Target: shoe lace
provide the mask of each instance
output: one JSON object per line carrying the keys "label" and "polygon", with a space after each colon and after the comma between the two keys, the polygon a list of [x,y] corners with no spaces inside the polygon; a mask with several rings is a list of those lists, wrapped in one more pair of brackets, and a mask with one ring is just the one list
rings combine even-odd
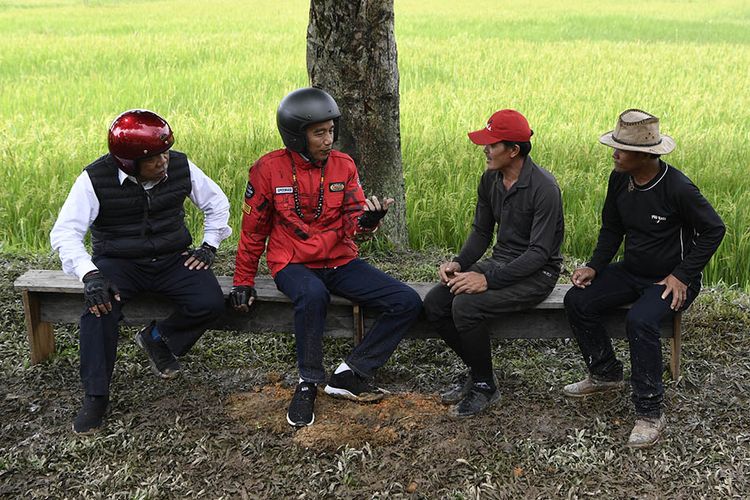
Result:
{"label": "shoe lace", "polygon": [[299,403],[306,402],[314,401],[316,388],[313,384],[307,385],[303,384],[299,384],[295,392],[294,397],[294,401]]}

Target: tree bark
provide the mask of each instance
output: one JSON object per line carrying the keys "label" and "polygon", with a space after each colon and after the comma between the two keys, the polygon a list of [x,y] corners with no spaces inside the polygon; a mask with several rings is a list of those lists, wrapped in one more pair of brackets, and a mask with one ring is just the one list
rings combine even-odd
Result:
{"label": "tree bark", "polygon": [[307,36],[307,67],[311,85],[326,90],[336,99],[342,114],[339,124],[338,148],[353,157],[358,167],[365,194],[394,198],[395,202],[384,221],[382,230],[396,246],[402,247],[408,245],[404,183],[401,153],[399,99],[399,77],[394,26],[393,0],[311,0],[310,15]]}

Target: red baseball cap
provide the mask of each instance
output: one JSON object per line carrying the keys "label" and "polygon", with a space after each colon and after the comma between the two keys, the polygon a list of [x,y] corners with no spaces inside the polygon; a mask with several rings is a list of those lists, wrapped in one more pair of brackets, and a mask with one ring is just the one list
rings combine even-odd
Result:
{"label": "red baseball cap", "polygon": [[468,136],[472,142],[478,145],[484,145],[493,144],[501,141],[524,142],[528,142],[533,134],[525,117],[517,111],[510,109],[504,109],[496,112],[489,119],[485,128],[480,130],[468,133]]}

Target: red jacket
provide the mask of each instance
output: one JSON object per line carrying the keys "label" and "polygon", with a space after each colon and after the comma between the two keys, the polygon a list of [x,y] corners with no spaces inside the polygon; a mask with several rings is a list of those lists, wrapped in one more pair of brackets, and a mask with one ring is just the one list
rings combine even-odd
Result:
{"label": "red jacket", "polygon": [[[352,238],[358,232],[364,232],[358,225],[358,217],[363,213],[364,197],[354,160],[346,154],[333,150],[323,167],[323,191],[322,210],[318,219],[314,218],[318,203],[321,184],[321,164],[309,162],[297,153],[282,149],[264,155],[251,166],[243,207],[242,229],[236,259],[233,284],[254,286],[259,259],[267,245],[267,263],[273,276],[290,263],[299,263],[311,268],[323,268],[341,266],[353,260],[358,254],[358,249]],[[300,208],[303,218],[296,214],[292,162],[296,167]]]}

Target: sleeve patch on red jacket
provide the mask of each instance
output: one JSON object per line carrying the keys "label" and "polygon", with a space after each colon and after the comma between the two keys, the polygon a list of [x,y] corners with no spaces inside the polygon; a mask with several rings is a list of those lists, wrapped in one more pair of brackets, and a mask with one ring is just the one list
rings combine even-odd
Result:
{"label": "sleeve patch on red jacket", "polygon": [[254,195],[255,194],[254,189],[251,183],[248,181],[246,188],[245,194],[245,198],[247,199],[251,199]]}

